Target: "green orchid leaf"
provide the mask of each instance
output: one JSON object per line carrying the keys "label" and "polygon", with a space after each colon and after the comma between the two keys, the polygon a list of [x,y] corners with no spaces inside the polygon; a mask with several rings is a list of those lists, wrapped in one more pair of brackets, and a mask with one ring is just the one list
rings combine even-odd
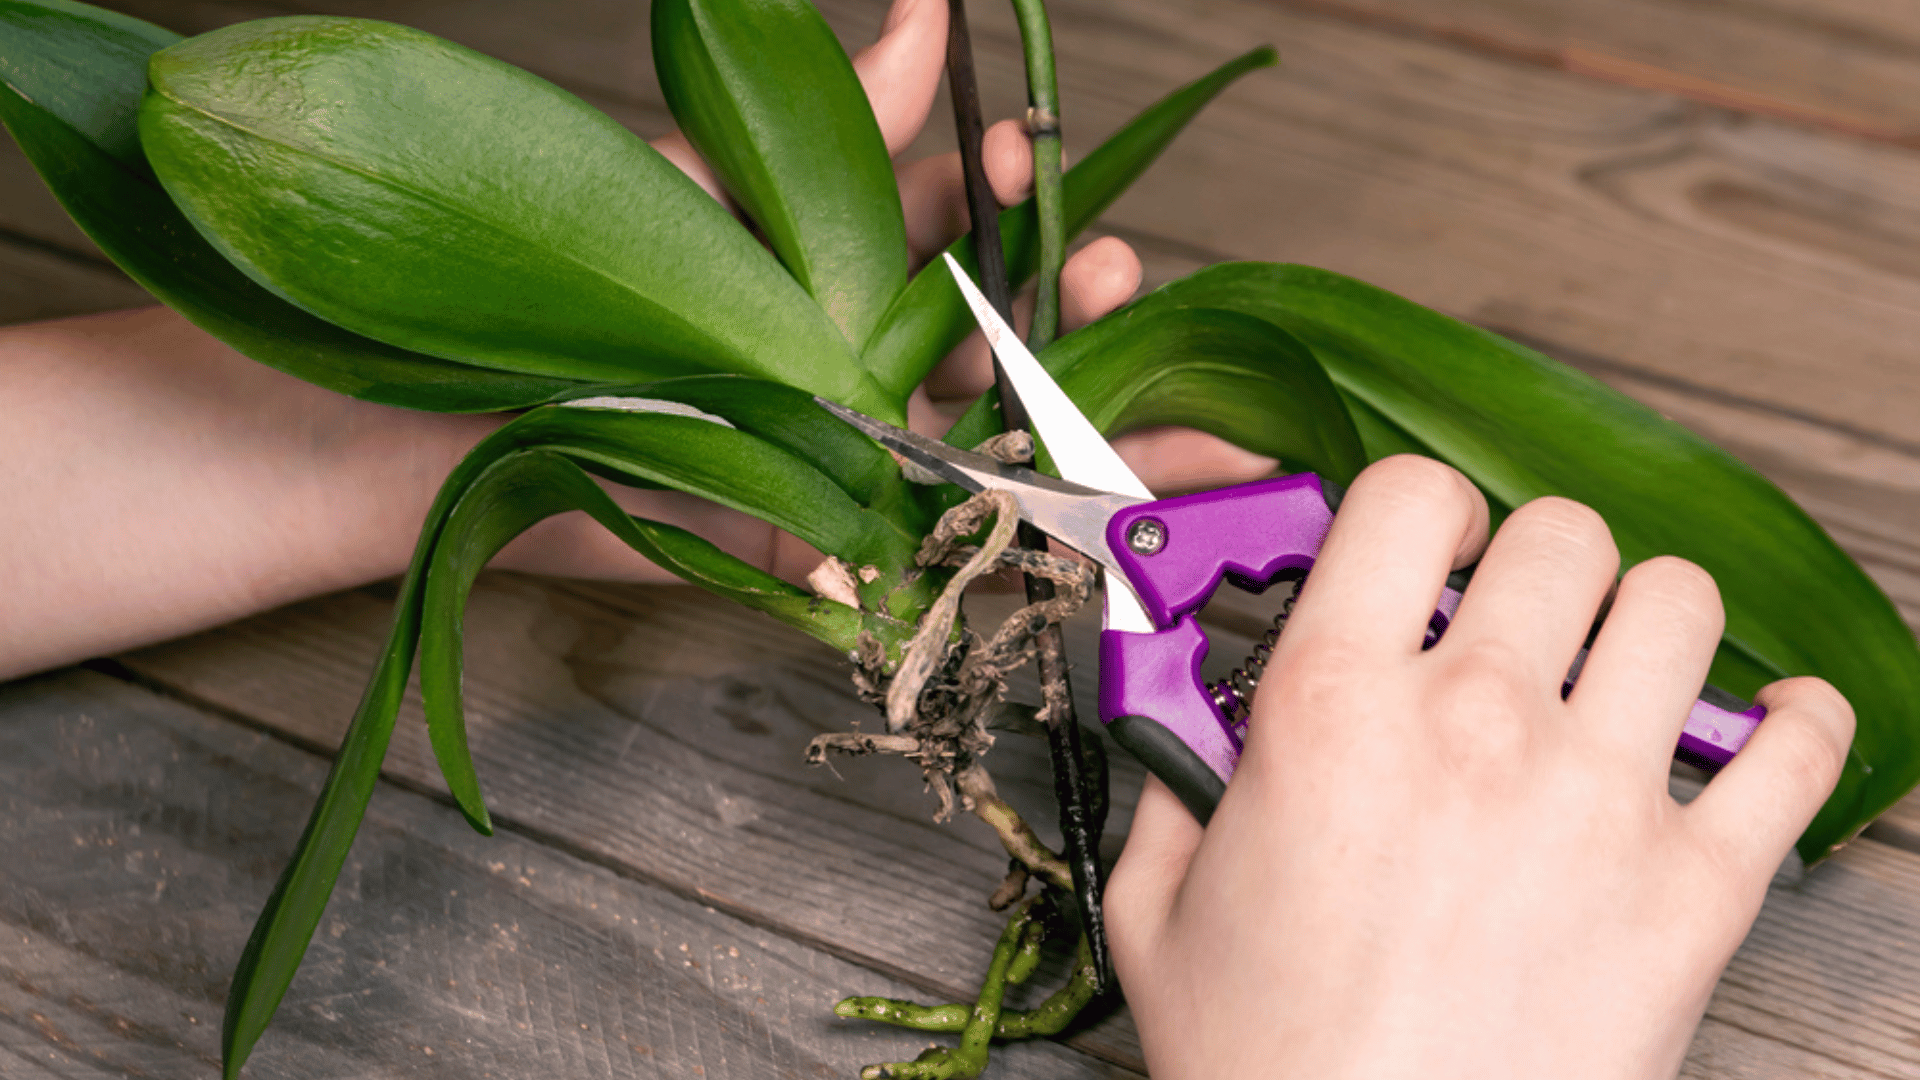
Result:
{"label": "green orchid leaf", "polygon": [[[525,414],[481,442],[451,473],[431,508],[399,592],[392,630],[301,839],[254,927],[234,974],[223,1030],[224,1076],[234,1080],[296,973],[371,797],[422,636],[432,567],[447,566],[449,582],[479,565],[465,549],[485,546],[502,528],[489,516],[522,512],[483,497],[462,519],[459,536],[445,535],[455,512],[503,460],[564,454],[608,472],[663,485],[681,475],[670,462],[680,453],[694,460],[683,472],[691,489],[751,513],[760,511],[752,484],[775,493],[763,518],[806,527],[810,541],[851,561],[882,561],[895,569],[909,564],[916,540],[856,503],[829,480],[790,455],[745,433],[700,420],[569,407],[544,407]],[[839,648],[849,648],[863,628],[897,651],[911,634],[913,626],[870,610],[862,612],[809,595],[724,554],[705,541],[672,526],[617,517],[562,470],[566,509],[584,508],[658,564],[691,582],[768,613]],[[434,651],[433,706],[458,698],[458,619],[466,589],[442,583],[435,586],[435,630],[424,645]],[[433,741],[451,785],[467,792],[461,804],[477,827],[489,826],[463,741],[436,732]],[[894,602],[925,604],[927,584],[895,591]],[[666,460],[646,466],[634,459],[648,451]],[[523,483],[516,473],[502,485],[519,492]],[[530,489],[523,499],[536,503],[548,497]]]}
{"label": "green orchid leaf", "polygon": [[443,524],[461,496],[496,458],[515,448],[516,434],[504,429],[484,441],[453,469],[432,505],[399,590],[391,632],[296,848],[255,924],[235,970],[227,998],[222,1034],[223,1077],[235,1080],[294,977],[324,909],[372,795],[412,669],[419,641],[427,568]]}
{"label": "green orchid leaf", "polygon": [[832,30],[808,0],[656,0],[652,7],[652,40],[657,74],[667,102],[682,131],[715,171],[801,286],[825,309],[858,352],[907,281],[907,239],[892,165],[863,88]]}
{"label": "green orchid leaf", "polygon": [[[1050,345],[1037,357],[1094,425],[1109,437],[1146,426],[1176,425],[1204,430],[1253,452],[1281,459],[1293,471],[1313,471],[1345,485],[1368,463],[1365,448],[1336,388],[1312,353],[1292,335],[1263,319],[1231,311],[1196,309],[1150,311],[1135,307],[1121,310]],[[997,391],[988,391],[948,433],[953,445],[973,445],[999,429]]]}
{"label": "green orchid leaf", "polygon": [[[1077,236],[1135,181],[1206,104],[1245,73],[1277,63],[1277,54],[1264,46],[1235,59],[1206,76],[1164,97],[1104,142],[1063,177],[1066,236]],[[903,397],[922,381],[937,363],[976,327],[943,259],[933,259],[915,276],[893,305],[864,352],[864,362],[889,389]],[[1039,243],[1035,205],[1032,198],[1001,213],[1000,226],[1009,279],[1015,287],[1032,275],[1037,264]],[[969,273],[978,274],[970,233],[948,249]]]}
{"label": "green orchid leaf", "polygon": [[573,392],[568,399],[607,398],[616,402],[634,399],[670,402],[720,417],[735,426],[797,456],[829,478],[857,503],[886,516],[901,528],[921,535],[933,525],[890,453],[817,405],[807,392],[747,376],[682,376],[634,387],[601,387]]}
{"label": "green orchid leaf", "polygon": [[1168,285],[1135,304],[1144,313],[1191,308],[1227,308],[1269,320],[1307,344],[1342,391],[1359,403],[1371,450],[1414,444],[1457,466],[1506,509],[1550,493],[1577,499],[1605,515],[1627,566],[1659,554],[1681,555],[1708,570],[1719,584],[1727,614],[1726,632],[1712,672],[1713,682],[1744,697],[1781,675],[1817,674],[1846,694],[1859,718],[1853,749],[1837,788],[1798,843],[1807,862],[1821,860],[1920,781],[1920,648],[1888,598],[1812,519],[1771,483],[1732,456],[1603,384],[1538,353],[1360,282],[1320,269],[1266,264],[1226,264]]}
{"label": "green orchid leaf", "polygon": [[676,374],[727,371],[766,376],[896,420],[904,402],[867,377],[834,323],[739,223],[659,153],[580,99],[522,70],[416,30],[370,20],[301,16],[242,22],[155,53],[139,121],[141,142],[160,181],[196,228],[254,281],[320,317],[391,345],[497,370],[586,382],[635,382]]}
{"label": "green orchid leaf", "polygon": [[591,407],[545,406],[514,422],[522,439],[538,436],[542,444],[565,450],[568,456],[600,473],[678,489],[762,519],[822,550],[858,564],[873,563],[884,570],[901,571],[909,566],[920,539],[879,514],[860,505],[828,477],[794,455],[748,433],[710,421],[671,414]]}
{"label": "green orchid leaf", "polygon": [[119,14],[64,0],[0,0],[0,117],[55,195],[84,231],[132,278],[198,326],[262,363],[337,391],[381,403],[446,412],[468,412],[523,407],[549,399],[574,382],[489,371],[395,348],[329,324],[271,294],[241,273],[194,230],[156,181],[137,140],[136,118],[151,54],[180,40],[180,36]]}
{"label": "green orchid leaf", "polygon": [[503,546],[537,522],[558,513],[582,509],[641,554],[695,584],[803,630],[843,652],[854,648],[863,630],[887,642],[903,639],[912,628],[805,592],[726,553],[701,538],[676,527],[629,516],[580,467],[553,450],[513,452],[488,468],[462,496],[441,532],[428,575],[420,649],[421,687],[433,749],[457,803],[478,831],[492,832],[469,751],[462,700],[462,620],[468,596],[479,571]]}

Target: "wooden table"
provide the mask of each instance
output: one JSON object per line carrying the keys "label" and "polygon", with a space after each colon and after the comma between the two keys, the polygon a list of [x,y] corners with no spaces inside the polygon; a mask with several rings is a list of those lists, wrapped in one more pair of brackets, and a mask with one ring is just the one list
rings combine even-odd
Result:
{"label": "wooden table", "polygon": [[[1920,600],[1920,8],[1861,0],[1704,4],[1678,0],[1054,0],[1070,148],[1084,150],[1159,93],[1259,41],[1275,42],[1287,64],[1232,89],[1100,225],[1141,250],[1153,284],[1227,257],[1297,261],[1337,268],[1526,341],[1650,403],[1744,457],[1802,501],[1916,620]],[[476,837],[448,803],[411,705],[370,816],[300,976],[253,1060],[251,1076],[850,1076],[859,1063],[908,1056],[927,1040],[833,1019],[829,1005],[846,992],[965,997],[999,927],[982,902],[1004,864],[989,833],[970,821],[935,827],[912,771],[891,760],[809,771],[799,758],[810,735],[844,726],[858,711],[836,656],[692,590],[604,588],[500,575],[482,581],[469,616],[468,697],[475,753],[501,835]],[[390,591],[375,587],[316,600],[190,639],[0,688],[0,1077],[211,1076],[226,983],[249,926],[295,837],[385,630]],[[1904,1077],[1920,1075],[1920,805],[1908,801],[1825,867],[1779,884],[1717,992],[1684,1071],[1696,1077]],[[435,0],[123,1],[114,5],[190,33],[245,17],[317,10],[393,18],[466,42],[563,83],[647,136],[672,126],[652,80],[644,3],[592,0],[560,4]],[[68,224],[11,144],[0,149],[0,323],[112,309],[146,300]],[[1124,1011],[1062,1040],[998,1052],[995,1077],[1121,1077],[1142,1068]],[[1011,116],[1023,105],[1013,27],[1002,4],[973,5],[990,113]],[[1013,800],[1044,820],[1048,786],[1040,751],[1006,737],[993,762]],[[876,0],[825,0],[849,43],[869,41],[885,8]],[[1122,768],[1115,790],[1130,797],[1139,772]],[[920,149],[951,145],[937,120]],[[1072,643],[1085,668],[1089,626]]]}

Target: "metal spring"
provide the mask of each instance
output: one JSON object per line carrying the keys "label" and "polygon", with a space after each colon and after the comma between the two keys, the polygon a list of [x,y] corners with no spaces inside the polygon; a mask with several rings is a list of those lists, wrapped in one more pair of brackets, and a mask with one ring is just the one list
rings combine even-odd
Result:
{"label": "metal spring", "polygon": [[1289,596],[1274,619],[1272,628],[1268,630],[1246,659],[1225,678],[1206,686],[1213,703],[1230,722],[1237,723],[1245,719],[1250,711],[1254,693],[1279,637],[1292,613],[1295,597]]}

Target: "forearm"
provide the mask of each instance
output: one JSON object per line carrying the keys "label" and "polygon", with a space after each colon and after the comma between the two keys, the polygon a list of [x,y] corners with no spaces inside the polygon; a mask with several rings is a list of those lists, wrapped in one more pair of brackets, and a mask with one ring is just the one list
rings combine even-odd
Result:
{"label": "forearm", "polygon": [[0,595],[6,598],[0,626],[0,678],[197,630],[299,598],[392,575],[404,568],[415,535],[438,485],[461,454],[499,421],[408,412],[353,400],[276,372],[235,353],[165,309],[155,308],[0,329],[0,392],[12,407],[0,434],[0,508]]}

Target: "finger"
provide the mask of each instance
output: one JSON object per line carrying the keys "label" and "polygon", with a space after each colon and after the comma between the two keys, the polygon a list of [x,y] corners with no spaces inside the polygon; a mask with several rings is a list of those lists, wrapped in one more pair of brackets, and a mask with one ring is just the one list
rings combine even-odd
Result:
{"label": "finger", "polygon": [[[912,264],[917,267],[952,243],[971,228],[962,163],[957,151],[903,164],[896,169]],[[983,163],[997,198],[1004,206],[1025,198],[1031,188],[1031,146],[1019,124],[1014,121],[1003,121],[989,129],[983,141]]]}
{"label": "finger", "polygon": [[917,138],[926,122],[943,75],[949,11],[945,0],[895,0],[884,23],[878,41],[854,55],[852,65],[865,90],[891,157],[900,154]]}
{"label": "finger", "polygon": [[1459,558],[1468,558],[1484,544],[1488,518],[1486,501],[1465,477],[1444,463],[1412,455],[1399,455],[1378,461],[1360,474],[1347,493],[1280,642],[1322,640],[1408,653],[1419,649],[1449,571]]}
{"label": "finger", "polygon": [[1548,497],[1534,500],[1514,511],[1493,538],[1436,654],[1468,655],[1485,652],[1527,666],[1517,673],[1525,682],[1557,692],[1618,573],[1619,555],[1607,526],[1595,511],[1570,499]]}
{"label": "finger", "polygon": [[1143,952],[1165,924],[1204,830],[1194,816],[1156,776],[1147,776],[1122,853],[1112,872],[1106,894],[1108,922],[1117,957]]}
{"label": "finger", "polygon": [[[1070,330],[1104,315],[1131,298],[1141,278],[1140,261],[1130,246],[1116,238],[1105,238],[1088,246],[1068,260],[1062,272],[1063,323]],[[975,330],[928,375],[925,385],[933,401],[971,401],[993,384],[991,356],[982,334]],[[1032,317],[1033,295],[1026,293],[1014,299],[1014,325],[1023,332]]]}
{"label": "finger", "polygon": [[1818,678],[1804,677],[1779,681],[1762,689],[1755,700],[1769,710],[1747,744],[1684,811],[1702,842],[1719,850],[1728,862],[1753,874],[1770,874],[1834,788],[1848,754],[1856,723],[1851,705],[1829,684]]}
{"label": "finger", "polygon": [[738,217],[739,212],[728,195],[718,175],[698,153],[683,134],[677,131],[653,141],[650,145],[691,178]]}
{"label": "finger", "polygon": [[1669,556],[1644,561],[1626,573],[1569,701],[1586,737],[1644,761],[1648,777],[1664,787],[1675,743],[1707,674],[1725,622],[1718,590],[1710,575],[1691,562]]}
{"label": "finger", "polygon": [[1166,427],[1129,433],[1114,440],[1113,445],[1120,456],[1150,490],[1163,494],[1212,489],[1271,476],[1278,463],[1275,459],[1255,454],[1214,436],[1188,428]]}
{"label": "finger", "polygon": [[1061,316],[1064,330],[1071,331],[1103,317],[1131,299],[1140,286],[1144,270],[1138,255],[1130,245],[1116,237],[1104,237],[1087,245],[1067,260],[1061,275]]}
{"label": "finger", "polygon": [[911,265],[917,268],[949,245],[968,230],[970,218],[966,200],[964,180],[959,153],[952,152],[901,165],[896,171],[907,235]]}
{"label": "finger", "polygon": [[1011,206],[1027,198],[1033,191],[1033,157],[1031,141],[1021,121],[1003,120],[986,129],[982,142],[982,165],[997,202],[1003,207]]}
{"label": "finger", "polygon": [[[971,401],[994,384],[992,355],[982,332],[976,329],[929,373],[925,383],[931,397],[936,401]],[[1012,322],[1017,334],[1023,337],[1030,325],[1035,299],[1030,291],[1014,297]]]}

